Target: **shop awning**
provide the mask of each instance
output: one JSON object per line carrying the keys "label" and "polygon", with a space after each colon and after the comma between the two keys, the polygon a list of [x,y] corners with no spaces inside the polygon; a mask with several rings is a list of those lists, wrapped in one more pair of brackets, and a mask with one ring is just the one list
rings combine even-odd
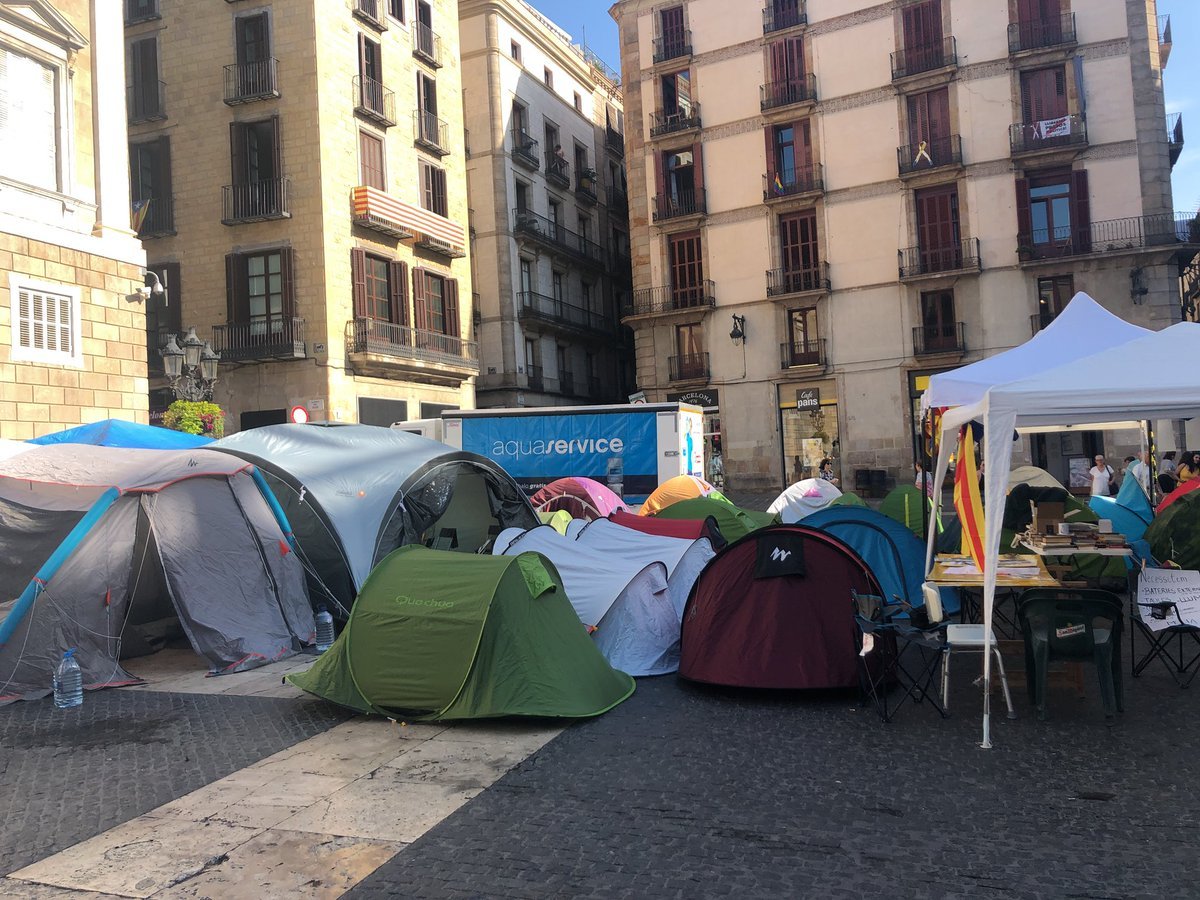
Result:
{"label": "shop awning", "polygon": [[367,186],[355,186],[352,191],[352,206],[355,223],[401,239],[415,238],[420,243],[433,243],[446,246],[460,255],[465,254],[465,231],[463,226],[433,212],[406,203],[380,190]]}

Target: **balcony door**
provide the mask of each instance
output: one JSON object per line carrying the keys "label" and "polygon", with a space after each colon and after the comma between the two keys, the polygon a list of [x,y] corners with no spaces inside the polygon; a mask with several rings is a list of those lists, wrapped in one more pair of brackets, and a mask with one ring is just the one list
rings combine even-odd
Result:
{"label": "balcony door", "polygon": [[662,156],[662,169],[664,177],[665,194],[669,204],[671,213],[675,215],[695,212],[697,208],[696,188],[697,184],[694,149],[667,151]]}
{"label": "balcony door", "polygon": [[919,253],[922,272],[950,271],[961,267],[962,263],[958,194],[956,186],[941,186],[917,191],[915,196],[916,202]]}
{"label": "balcony door", "polygon": [[676,326],[676,353],[677,357],[676,376],[680,381],[704,377],[708,373],[705,358],[703,326],[697,322]]}
{"label": "balcony door", "polygon": [[[1023,122],[1027,126],[1033,126],[1039,123],[1068,116],[1067,96],[1065,78],[1065,67],[1059,66],[1021,73],[1021,87]],[[1034,133],[1033,137],[1039,137],[1040,133]]]}
{"label": "balcony door", "polygon": [[774,27],[780,29],[797,25],[801,23],[803,16],[803,0],[771,0],[769,6],[771,10]]}
{"label": "balcony door", "polygon": [[926,352],[941,352],[955,349],[957,341],[957,326],[953,291],[944,290],[940,291],[925,292],[921,294],[921,320],[923,345]]}
{"label": "balcony door", "polygon": [[150,37],[133,41],[129,45],[128,74],[127,79],[129,83],[129,102],[128,117],[130,122],[144,121],[160,117],[163,113],[159,81],[158,37]]}
{"label": "balcony door", "polygon": [[794,366],[819,364],[820,360],[818,333],[817,312],[815,308],[797,308],[789,311],[788,332],[790,348],[789,363]]}
{"label": "balcony door", "polygon": [[1021,48],[1029,48],[1051,46],[1062,41],[1062,15],[1061,0],[1017,0],[1017,19]]}
{"label": "balcony door", "polygon": [[812,162],[811,127],[808,119],[807,120],[767,128],[769,176],[772,190],[779,196],[809,190],[812,185]]}
{"label": "balcony door", "polygon": [[941,0],[925,0],[902,8],[902,20],[905,57],[905,71],[910,74],[936,68],[941,65],[944,39],[943,33]]}
{"label": "balcony door", "polygon": [[1026,179],[1019,179],[1017,183],[1017,209],[1021,244],[1036,257],[1041,257],[1089,251],[1091,229],[1088,178],[1086,170],[1047,173]]}
{"label": "balcony door", "polygon": [[441,146],[442,140],[439,130],[437,93],[435,80],[422,73],[417,73],[417,94],[421,125],[421,137],[428,142]]}
{"label": "balcony door", "polygon": [[779,217],[779,242],[785,289],[790,292],[816,290],[820,284],[818,239],[816,214],[813,209]]}
{"label": "balcony door", "polygon": [[248,349],[290,339],[292,320],[294,315],[293,278],[293,252],[289,247],[275,250],[231,255],[227,257],[228,319],[231,326],[228,342],[230,349]]}
{"label": "balcony door", "polygon": [[928,166],[940,165],[949,161],[950,114],[948,88],[944,88],[911,96],[907,99],[909,134],[909,147],[914,165],[924,164]]}
{"label": "balcony door", "polygon": [[381,115],[385,114],[385,108],[382,79],[381,49],[379,44],[360,34],[359,45],[360,103],[364,108]]}
{"label": "balcony door", "polygon": [[668,238],[671,294],[672,304],[676,309],[701,305],[704,300],[704,282],[701,238],[699,232],[691,232],[684,234],[672,235]]}
{"label": "balcony door", "polygon": [[661,78],[662,90],[663,112],[665,122],[680,122],[691,118],[692,112],[692,94],[690,78],[690,70],[684,70],[665,75]]}
{"label": "balcony door", "polygon": [[262,63],[271,58],[267,12],[262,12],[257,14],[241,16],[235,19],[236,62],[241,68],[256,63]]}
{"label": "balcony door", "polygon": [[682,55],[682,49],[685,45],[684,9],[682,5],[661,10],[659,16],[662,44],[666,58]]}
{"label": "balcony door", "polygon": [[246,219],[277,215],[283,210],[283,199],[280,175],[280,148],[279,117],[273,117],[265,121],[245,123],[231,123],[231,151],[233,194],[233,218]]}
{"label": "balcony door", "polygon": [[804,54],[803,39],[796,37],[773,42],[768,47],[770,80],[771,84],[769,100],[771,106],[800,101],[806,72]]}

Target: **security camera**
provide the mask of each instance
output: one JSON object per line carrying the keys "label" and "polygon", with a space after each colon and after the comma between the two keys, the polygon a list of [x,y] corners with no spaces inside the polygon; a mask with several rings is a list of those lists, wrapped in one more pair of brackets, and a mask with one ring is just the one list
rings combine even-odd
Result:
{"label": "security camera", "polygon": [[[152,288],[149,286],[144,286],[136,289],[133,293],[125,295],[126,302],[131,303],[142,303],[149,299],[152,293]],[[161,286],[158,286],[158,293],[161,293]]]}

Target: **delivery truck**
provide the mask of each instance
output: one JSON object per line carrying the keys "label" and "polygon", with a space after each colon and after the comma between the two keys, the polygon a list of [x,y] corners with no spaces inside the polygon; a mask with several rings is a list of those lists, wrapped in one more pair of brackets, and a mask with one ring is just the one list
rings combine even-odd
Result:
{"label": "delivery truck", "polygon": [[[662,481],[680,474],[704,475],[703,409],[676,401],[671,403],[442,411],[440,435],[428,430],[423,433],[451,446],[484,456],[501,466],[530,494],[561,477],[587,477],[604,483],[630,503],[641,503]],[[398,423],[398,429],[415,423]]]}

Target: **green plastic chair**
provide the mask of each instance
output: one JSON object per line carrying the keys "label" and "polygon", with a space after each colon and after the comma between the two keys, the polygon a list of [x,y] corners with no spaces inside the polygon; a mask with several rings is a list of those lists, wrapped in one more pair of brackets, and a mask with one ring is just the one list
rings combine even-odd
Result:
{"label": "green plastic chair", "polygon": [[1037,709],[1039,721],[1046,718],[1045,702],[1047,671],[1050,661],[1057,659],[1093,662],[1096,666],[1106,718],[1111,721],[1117,711],[1123,711],[1123,686],[1120,661],[1123,609],[1121,601],[1110,592],[1091,589],[1032,589],[1024,592],[1018,600],[1018,615],[1024,637],[1027,679],[1030,697]]}

